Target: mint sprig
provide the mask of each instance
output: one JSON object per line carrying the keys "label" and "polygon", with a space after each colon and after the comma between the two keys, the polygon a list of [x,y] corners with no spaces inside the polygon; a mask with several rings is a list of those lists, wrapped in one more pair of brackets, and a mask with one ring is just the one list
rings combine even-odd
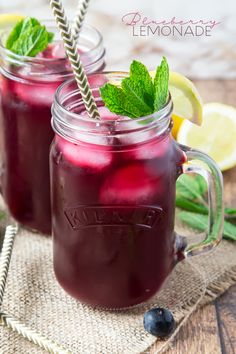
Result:
{"label": "mint sprig", "polygon": [[129,77],[122,79],[120,87],[109,83],[106,84],[100,88],[100,93],[106,107],[112,112],[116,114],[127,116],[131,118],[136,118],[148,115],[150,115],[164,107],[167,101],[168,95],[169,69],[166,58],[163,58],[161,64],[157,68],[155,77],[153,80],[145,65],[135,60],[131,63]]}
{"label": "mint sprig", "polygon": [[45,26],[41,25],[39,21],[34,18],[28,17],[24,19],[19,21],[14,27],[10,33],[7,39],[5,44],[6,48],[14,53],[22,56],[26,56],[35,57],[39,53],[43,51],[47,48],[48,44],[53,41],[54,35],[52,32],[48,32]]}
{"label": "mint sprig", "polygon": [[[189,175],[181,175],[177,181],[176,188],[176,205],[181,211],[177,214],[180,221],[192,228],[201,231],[206,231],[208,224],[208,208],[206,202],[206,196],[207,186],[205,181],[202,176],[197,176],[193,177]],[[236,241],[236,209],[226,207],[224,210],[225,217],[223,233],[223,238],[228,239],[226,240]]]}

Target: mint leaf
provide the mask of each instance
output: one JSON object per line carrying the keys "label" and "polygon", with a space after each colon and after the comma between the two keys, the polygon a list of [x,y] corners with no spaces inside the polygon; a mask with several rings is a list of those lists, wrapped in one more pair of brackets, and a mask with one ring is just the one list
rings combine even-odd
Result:
{"label": "mint leaf", "polygon": [[122,82],[121,86],[125,95],[127,100],[131,101],[137,107],[139,111],[139,113],[138,117],[149,115],[153,113],[153,109],[149,106],[147,105],[143,96],[142,87],[138,81],[137,82],[133,80],[130,78],[126,78],[122,80]]}
{"label": "mint leaf", "polygon": [[132,118],[136,118],[139,117],[140,112],[138,108],[128,99],[127,98],[121,88],[118,87],[109,83],[106,84],[100,88],[100,93],[102,98],[105,103],[106,106],[110,111],[120,115],[128,116]]}
{"label": "mint leaf", "polygon": [[225,214],[227,214],[229,216],[236,217],[236,209],[234,208],[230,208],[226,207],[225,210]]}
{"label": "mint leaf", "polygon": [[30,29],[23,33],[20,37],[15,43],[12,48],[12,51],[20,55],[25,56],[35,57],[38,53],[44,51],[46,48],[48,44],[48,35],[45,26],[37,26],[32,29]]}
{"label": "mint leaf", "polygon": [[6,48],[19,55],[26,56],[34,57],[40,52],[44,51],[50,42],[53,40],[54,34],[46,30],[45,26],[42,26],[38,20],[34,18],[28,17],[23,20],[19,21],[12,30],[7,39],[6,44]]}
{"label": "mint leaf", "polygon": [[167,61],[165,57],[163,57],[162,61],[159,67],[157,68],[156,73],[154,80],[154,87],[155,91],[154,98],[154,110],[157,111],[163,108],[165,105],[167,101],[168,95],[169,72],[169,67]]}
{"label": "mint leaf", "polygon": [[198,200],[204,203],[204,199],[202,197],[205,193],[207,189],[207,186],[205,180],[200,176],[193,176],[195,177],[186,174],[182,174],[178,179],[176,183],[176,192],[177,196],[188,199]]}
{"label": "mint leaf", "polygon": [[5,47],[10,50],[15,42],[16,42],[19,37],[21,33],[24,21],[25,20],[20,20],[15,26],[10,33],[6,41]]}
{"label": "mint leaf", "polygon": [[[209,216],[200,214],[189,212],[183,211],[178,214],[180,220],[187,225],[194,229],[198,230],[202,232],[206,230],[208,226],[208,217]],[[236,226],[232,224],[229,222],[225,221],[224,223],[223,236],[224,238],[229,240],[236,241]]]}
{"label": "mint leaf", "polygon": [[[125,78],[121,81],[121,86],[119,89],[115,89],[115,85],[107,84],[100,88],[100,93],[105,105],[111,112],[122,115],[125,115],[131,118],[137,118],[150,115],[164,106],[166,103],[168,92],[169,68],[166,59],[164,58],[158,70],[159,74],[155,79],[154,83],[148,71],[144,64],[134,60],[131,64],[129,77]],[[156,100],[164,102],[161,107],[158,102],[158,106],[154,106]],[[146,124],[150,121],[148,120],[144,122]],[[165,102],[163,101],[163,97],[165,97]],[[157,88],[158,84],[161,87]]]}
{"label": "mint leaf", "polygon": [[204,205],[188,199],[186,199],[182,197],[177,194],[176,197],[176,207],[189,211],[198,213],[203,214],[208,214],[208,207],[207,207]]}
{"label": "mint leaf", "polygon": [[192,228],[198,230],[202,232],[206,230],[208,226],[208,216],[191,212],[183,211],[182,211],[178,213],[178,218],[179,216],[180,221],[186,224]]}
{"label": "mint leaf", "polygon": [[223,237],[230,240],[236,241],[236,226],[227,221],[224,221]]}
{"label": "mint leaf", "polygon": [[[122,87],[124,91],[124,92],[128,94],[129,92],[130,87],[131,87],[133,95],[137,97],[142,103],[144,106],[148,106],[150,111],[151,108],[151,113],[153,113],[154,88],[153,82],[148,70],[147,69],[145,65],[139,62],[134,60],[131,64],[130,69],[130,77],[122,81]],[[128,85],[124,84],[128,82]],[[126,91],[127,87],[129,89]]]}
{"label": "mint leaf", "polygon": [[199,193],[200,195],[204,195],[207,191],[207,183],[205,179],[200,175],[195,175],[194,178],[197,183],[198,183],[198,187]]}
{"label": "mint leaf", "polygon": [[52,43],[54,38],[54,33],[52,32],[47,32],[48,34],[48,43]]}
{"label": "mint leaf", "polygon": [[36,19],[34,18],[28,17],[23,20],[22,30],[21,28],[21,33],[23,33],[28,30],[34,28],[36,26],[40,26],[40,22]]}

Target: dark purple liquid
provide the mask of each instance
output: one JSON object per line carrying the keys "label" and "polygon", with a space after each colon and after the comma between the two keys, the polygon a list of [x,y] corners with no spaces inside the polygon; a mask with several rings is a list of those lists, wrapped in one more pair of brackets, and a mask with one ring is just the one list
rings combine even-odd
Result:
{"label": "dark purple liquid", "polygon": [[13,217],[22,224],[28,227],[49,234],[51,230],[50,195],[49,176],[49,163],[48,158],[50,145],[54,135],[50,124],[51,116],[50,108],[55,90],[60,83],[36,83],[30,84],[17,82],[5,77],[2,78],[1,105],[0,110],[2,133],[2,176],[1,180],[3,196]]}
{"label": "dark purple liquid", "polygon": [[[15,76],[9,76],[3,73],[0,79],[0,115],[1,137],[1,184],[2,194],[12,216],[19,222],[25,226],[46,234],[51,234],[51,225],[49,169],[49,148],[54,136],[51,126],[51,107],[57,87],[62,83],[62,79],[50,81],[49,82],[50,75],[45,76],[48,81],[43,81],[44,71],[42,67],[42,74],[39,81],[30,75],[34,75],[34,69],[39,70],[37,66],[30,68],[28,72],[26,67],[16,66],[11,68]],[[61,46],[51,45],[44,53],[40,54],[40,58],[57,58],[63,56],[63,52]],[[71,70],[67,60],[59,60],[52,69],[61,74],[71,72]],[[46,69],[50,68],[49,64],[45,64]]]}
{"label": "dark purple liquid", "polygon": [[112,150],[108,147],[96,146],[82,143],[77,145],[67,141],[58,136],[52,145],[51,156],[51,172],[53,207],[52,211],[54,246],[54,266],[56,277],[64,289],[75,298],[92,305],[108,308],[119,308],[131,306],[142,302],[148,299],[156,293],[173,267],[176,259],[174,232],[175,186],[176,179],[180,172],[184,157],[168,132],[163,136],[146,143],[129,146],[118,146]]}

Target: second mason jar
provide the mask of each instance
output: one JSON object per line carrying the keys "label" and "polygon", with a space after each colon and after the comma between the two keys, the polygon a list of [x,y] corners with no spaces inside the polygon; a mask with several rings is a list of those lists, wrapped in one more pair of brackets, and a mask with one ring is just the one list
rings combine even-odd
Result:
{"label": "second mason jar", "polygon": [[[0,162],[0,183],[3,197],[12,216],[21,224],[31,229],[47,234],[51,232],[50,190],[49,181],[49,148],[54,135],[50,125],[51,115],[51,106],[56,88],[64,81],[72,76],[71,68],[65,55],[55,26],[49,21],[44,22],[48,30],[55,33],[55,39],[45,52],[34,58],[19,56],[9,51],[3,46],[9,32],[2,33],[0,40],[0,124],[1,137]],[[101,70],[105,67],[104,58],[105,53],[102,36],[94,27],[84,26],[79,38],[78,46],[85,69],[87,73],[93,73]]]}

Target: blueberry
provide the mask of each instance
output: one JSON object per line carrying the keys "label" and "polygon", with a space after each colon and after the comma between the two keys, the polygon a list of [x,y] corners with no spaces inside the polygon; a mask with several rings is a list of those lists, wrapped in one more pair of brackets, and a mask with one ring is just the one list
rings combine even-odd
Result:
{"label": "blueberry", "polygon": [[145,330],[149,332],[151,334],[157,337],[163,338],[169,336],[172,332],[173,331],[175,326],[175,322],[174,318],[172,314],[168,309],[162,308],[153,308],[145,313],[144,318],[144,322],[143,320]]}

